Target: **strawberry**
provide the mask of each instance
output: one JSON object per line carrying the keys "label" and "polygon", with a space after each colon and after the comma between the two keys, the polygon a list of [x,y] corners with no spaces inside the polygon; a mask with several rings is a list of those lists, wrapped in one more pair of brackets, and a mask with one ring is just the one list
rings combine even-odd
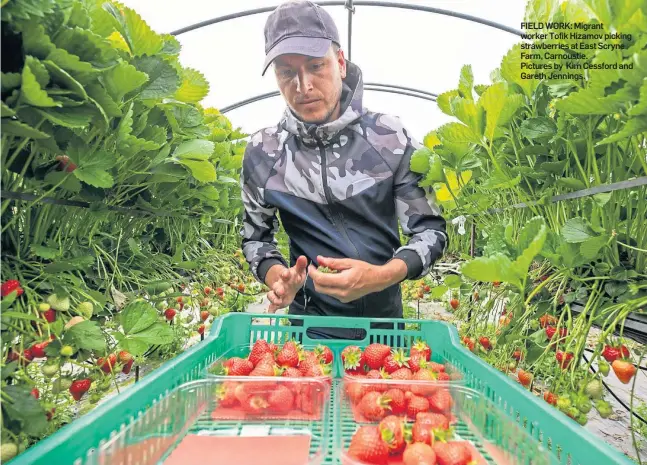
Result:
{"label": "strawberry", "polygon": [[269,350],[269,352],[275,357],[278,352],[278,346],[274,343],[270,343],[268,344]]}
{"label": "strawberry", "polygon": [[421,354],[426,361],[430,361],[432,352],[428,344],[420,339],[417,339],[415,343],[412,346],[410,352],[410,358],[417,354]]}
{"label": "strawberry", "polygon": [[395,371],[390,375],[390,379],[397,380],[411,380],[413,376],[413,374],[411,370],[410,369],[405,367],[406,368],[401,368]]}
{"label": "strawberry", "polygon": [[523,355],[521,351],[519,350],[515,350],[512,356],[512,358],[518,361],[520,361],[523,357]]}
{"label": "strawberry", "polygon": [[19,280],[7,280],[0,285],[0,294],[2,298],[6,297],[13,292],[16,292],[16,298],[22,295],[24,291],[21,287]]}
{"label": "strawberry", "polygon": [[556,332],[556,328],[553,326],[548,325],[545,329],[546,336],[547,336],[550,341]]}
{"label": "strawberry", "polygon": [[[225,374],[229,376],[246,376],[250,375],[255,368],[252,363],[248,359],[244,359],[239,357],[234,357],[230,359],[229,366],[225,368]],[[272,374],[268,374],[267,376],[273,376],[274,372],[272,368]]]}
{"label": "strawberry", "polygon": [[455,298],[452,298],[450,301],[450,305],[453,309],[457,309],[459,305],[459,300]]}
{"label": "strawberry", "polygon": [[302,375],[298,368],[290,367],[286,367],[281,374],[282,377],[294,378],[298,378],[302,377]]}
{"label": "strawberry", "polygon": [[424,444],[432,445],[434,441],[434,434],[433,427],[429,424],[427,424],[417,421],[412,425],[411,431],[412,441],[415,443],[426,443]]}
{"label": "strawberry", "polygon": [[362,463],[381,465],[386,465],[389,457],[389,448],[382,438],[378,426],[360,426],[354,434],[352,438],[347,452],[348,456]]}
{"label": "strawberry", "polygon": [[446,413],[450,412],[453,405],[453,399],[450,392],[446,389],[440,389],[435,392],[429,397],[429,408],[432,412],[441,413]]}
{"label": "strawberry", "polygon": [[112,371],[116,364],[116,359],[117,359],[116,355],[113,353],[106,358],[100,357],[97,361],[97,366],[99,366],[104,373],[108,374]]}
{"label": "strawberry", "polygon": [[43,342],[33,344],[31,347],[31,351],[34,358],[42,358],[46,357],[45,349],[47,345],[52,341],[48,340]]}
{"label": "strawberry", "polygon": [[610,369],[610,365],[604,361],[600,360],[598,363],[598,367],[599,371],[602,375],[606,377],[609,373]]}
{"label": "strawberry", "polygon": [[240,283],[237,288],[239,292],[244,293],[245,291],[245,285],[244,283]]}
{"label": "strawberry", "polygon": [[285,367],[297,367],[299,364],[299,352],[296,343],[292,341],[289,341],[284,344],[282,348],[278,354],[276,359],[279,365]]}
{"label": "strawberry", "polygon": [[618,379],[624,384],[628,384],[636,372],[636,368],[632,363],[625,360],[618,359],[613,362],[611,366]]}
{"label": "strawberry", "polygon": [[597,400],[602,398],[604,393],[603,386],[602,382],[597,379],[593,379],[585,386],[584,393],[592,399]]}
{"label": "strawberry", "polygon": [[358,346],[347,346],[342,350],[341,356],[344,368],[347,373],[357,373],[363,371],[364,363],[364,354]]}
{"label": "strawberry", "polygon": [[525,387],[529,386],[531,382],[533,377],[532,374],[523,370],[519,370],[518,375],[518,379],[521,384]]}
{"label": "strawberry", "polygon": [[384,359],[383,366],[386,372],[390,374],[400,369],[408,366],[408,362],[411,357],[407,357],[403,349],[399,349],[395,350]]}
{"label": "strawberry", "polygon": [[424,355],[420,353],[414,353],[409,360],[409,367],[414,373],[424,368],[428,368],[428,362]]}
{"label": "strawberry", "polygon": [[540,327],[545,328],[549,325],[553,325],[557,323],[558,321],[556,317],[552,315],[547,314],[543,314],[539,319]]}
{"label": "strawberry", "polygon": [[427,398],[415,395],[412,395],[408,401],[407,410],[407,415],[412,418],[416,418],[419,413],[428,411],[430,407],[430,403]]}
{"label": "strawberry", "polygon": [[33,388],[31,392],[31,394],[35,399],[39,399],[40,395],[38,388]]}
{"label": "strawberry", "polygon": [[368,386],[364,383],[358,382],[347,382],[345,386],[346,393],[348,397],[353,404],[359,403],[366,393],[370,390]]}
{"label": "strawberry", "polygon": [[404,393],[401,389],[393,388],[388,390],[384,393],[384,397],[389,400],[389,405],[391,413],[395,415],[400,415],[405,413],[407,408],[407,404]]}
{"label": "strawberry", "polygon": [[630,352],[628,348],[624,345],[621,345],[618,349],[620,353],[620,357],[623,358],[629,358],[630,356]]}
{"label": "strawberry", "polygon": [[79,401],[88,390],[90,389],[92,381],[89,379],[81,379],[73,381],[69,388],[69,392],[76,401]]}
{"label": "strawberry", "polygon": [[228,381],[223,383],[217,388],[216,393],[216,397],[220,403],[218,405],[226,408],[233,407],[239,403],[238,399],[236,396],[236,389],[238,385],[236,383],[228,382]]}
{"label": "strawberry", "polygon": [[406,422],[404,418],[393,415],[389,415],[381,420],[378,426],[382,440],[386,443],[389,449],[389,453],[393,455],[401,454],[404,449],[406,444],[404,431]]}
{"label": "strawberry", "polygon": [[474,351],[475,347],[475,340],[472,338],[466,336],[466,337],[463,338],[462,342],[467,346],[470,351]]}
{"label": "strawberry", "polygon": [[484,336],[483,335],[480,339],[479,337],[479,342],[485,350],[490,350],[492,347],[492,345],[488,337]]}
{"label": "strawberry", "polygon": [[198,328],[197,330],[198,334],[203,335],[205,331],[205,325],[203,324],[201,324]]}
{"label": "strawberry", "polygon": [[280,414],[285,414],[291,411],[294,403],[294,396],[292,391],[287,387],[283,385],[278,385],[269,395],[267,400],[269,405],[269,409],[274,412]]}
{"label": "strawberry", "polygon": [[390,347],[384,344],[378,343],[373,343],[368,345],[364,351],[364,355],[365,363],[368,365],[369,369],[378,369],[382,367],[386,358],[390,355],[391,351]]}
{"label": "strawberry", "polygon": [[378,421],[384,418],[389,407],[390,400],[380,393],[378,392],[372,391],[365,394],[358,406],[359,409],[363,416],[369,421]]}
{"label": "strawberry", "polygon": [[441,372],[437,374],[437,380],[440,381],[448,381],[452,379],[450,375],[448,373],[444,372]]}
{"label": "strawberry", "polygon": [[434,465],[437,463],[436,454],[433,449],[429,444],[420,442],[415,442],[407,446],[402,457],[403,465]]}
{"label": "strawberry", "polygon": [[206,321],[209,318],[210,314],[207,310],[204,310],[200,312],[200,316],[202,321]]}
{"label": "strawberry", "polygon": [[119,362],[123,364],[122,371],[122,373],[126,374],[130,373],[131,368],[134,362],[134,359],[132,355],[126,351],[120,351],[118,355]]}
{"label": "strawberry", "polygon": [[608,361],[606,362],[613,363],[617,359],[623,356],[623,352],[626,354],[625,357],[629,357],[629,353],[627,349],[624,345],[622,347],[613,347],[606,344],[602,352],[602,356]]}
{"label": "strawberry", "polygon": [[443,414],[434,412],[421,412],[416,415],[415,420],[418,423],[429,425],[434,429],[441,429],[445,430],[449,429],[450,425],[447,416]]}
{"label": "strawberry", "polygon": [[[412,383],[410,391],[414,394],[418,395],[427,396],[434,392],[438,387],[434,385],[428,385],[420,383]],[[423,382],[435,381],[438,377],[430,370],[426,369],[422,369],[412,375],[412,381],[425,381]]]}
{"label": "strawberry", "polygon": [[169,321],[173,320],[173,319],[176,314],[177,313],[175,309],[171,308],[169,308],[165,310],[164,314],[167,320]]}
{"label": "strawberry", "polygon": [[553,393],[549,391],[545,391],[543,395],[544,400],[548,403],[552,405],[556,406],[558,401],[558,397]]}
{"label": "strawberry", "polygon": [[53,323],[56,319],[56,312],[55,310],[50,308],[42,314],[45,320],[49,323]]}
{"label": "strawberry", "polygon": [[315,354],[323,364],[328,364],[332,363],[333,359],[333,354],[330,348],[326,346],[320,344],[314,349]]}
{"label": "strawberry", "polygon": [[493,287],[498,288],[500,286],[501,282],[499,281],[493,281]]}
{"label": "strawberry", "polygon": [[253,415],[260,415],[264,413],[268,408],[269,404],[265,398],[259,395],[252,395],[243,402],[240,403],[245,413]]}
{"label": "strawberry", "polygon": [[[275,364],[270,362],[261,362],[254,367],[250,373],[249,371],[249,376],[271,377],[276,376],[277,372]],[[248,365],[244,368],[245,370],[250,366]],[[233,366],[232,364],[232,368],[234,368],[235,362]]]}
{"label": "strawberry", "polygon": [[319,360],[315,357],[310,359],[306,362],[303,362],[299,365],[299,369],[303,376],[304,377],[316,377],[329,376],[331,368],[330,365],[321,364]]}
{"label": "strawberry", "polygon": [[251,351],[248,358],[252,363],[255,367],[257,365],[261,358],[265,353],[271,353],[269,345],[264,339],[259,339],[255,341]]}
{"label": "strawberry", "polygon": [[212,289],[208,286],[204,288],[204,294],[206,295],[210,295],[212,291]]}
{"label": "strawberry", "polygon": [[445,366],[442,364],[435,362],[430,362],[428,365],[429,369],[437,373],[444,372],[445,372]]}
{"label": "strawberry", "polygon": [[556,359],[558,362],[559,366],[563,369],[567,369],[570,363],[573,358],[573,354],[569,352],[565,353],[561,351],[557,351],[556,355]]}
{"label": "strawberry", "polygon": [[472,460],[471,454],[465,443],[454,441],[450,441],[448,442],[435,442],[433,449],[436,455],[436,460],[438,465],[468,465]]}

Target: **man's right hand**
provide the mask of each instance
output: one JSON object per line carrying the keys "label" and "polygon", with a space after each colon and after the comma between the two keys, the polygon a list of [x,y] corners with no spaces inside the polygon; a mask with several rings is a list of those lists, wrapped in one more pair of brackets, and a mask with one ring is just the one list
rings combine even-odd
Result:
{"label": "man's right hand", "polygon": [[307,258],[304,256],[300,256],[293,267],[287,268],[282,265],[274,265],[268,271],[266,277],[266,282],[271,291],[267,295],[270,305],[268,309],[268,313],[275,313],[278,309],[286,307],[290,305],[294,299],[296,294],[305,282],[307,274]]}

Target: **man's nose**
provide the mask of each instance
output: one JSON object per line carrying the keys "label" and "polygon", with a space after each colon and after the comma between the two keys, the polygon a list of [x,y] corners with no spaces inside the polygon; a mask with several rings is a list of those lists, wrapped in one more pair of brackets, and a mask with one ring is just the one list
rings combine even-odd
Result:
{"label": "man's nose", "polygon": [[311,77],[308,73],[304,71],[300,71],[296,76],[297,84],[297,91],[300,93],[305,93],[309,92],[312,88],[312,81]]}

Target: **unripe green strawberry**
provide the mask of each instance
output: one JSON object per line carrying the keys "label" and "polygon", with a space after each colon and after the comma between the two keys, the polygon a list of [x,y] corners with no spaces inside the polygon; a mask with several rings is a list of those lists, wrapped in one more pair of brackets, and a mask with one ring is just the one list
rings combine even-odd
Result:
{"label": "unripe green strawberry", "polygon": [[45,377],[50,378],[52,377],[58,372],[59,368],[58,364],[46,363],[48,364],[43,364],[41,367],[41,371]]}
{"label": "unripe green strawberry", "polygon": [[70,357],[73,355],[74,351],[73,347],[68,345],[66,345],[62,347],[60,351],[61,356],[66,357]]}
{"label": "unripe green strawberry", "polygon": [[39,304],[39,310],[40,312],[44,312],[50,309],[51,308],[50,304],[44,302]]}
{"label": "unripe green strawberry", "polygon": [[92,317],[93,313],[93,306],[91,302],[82,302],[77,306],[76,310],[77,314],[84,317],[84,318],[89,320]]}
{"label": "unripe green strawberry", "polygon": [[535,320],[532,320],[530,323],[530,328],[534,330],[540,329],[539,328],[539,322]]}
{"label": "unripe green strawberry", "polygon": [[612,411],[611,405],[606,401],[602,400],[598,400],[595,405],[596,409],[601,417],[605,419],[609,417],[611,415]]}
{"label": "unripe green strawberry", "polygon": [[11,442],[3,441],[0,447],[0,463],[5,463],[15,457],[18,453],[18,447],[15,443]]}
{"label": "unripe green strawberry", "polygon": [[69,297],[65,296],[60,296],[53,294],[48,297],[48,302],[51,307],[55,310],[60,311],[68,311],[70,307],[70,302]]}
{"label": "unripe green strawberry", "polygon": [[609,374],[610,370],[610,365],[605,361],[600,360],[598,364],[598,368],[600,373],[604,376],[606,377]]}
{"label": "unripe green strawberry", "polygon": [[595,400],[603,398],[603,386],[601,380],[594,379],[587,384],[584,390],[587,396]]}
{"label": "unripe green strawberry", "polygon": [[102,396],[99,392],[95,392],[91,394],[89,398],[89,402],[92,404],[96,404],[97,403],[101,400]]}
{"label": "unripe green strawberry", "polygon": [[580,414],[576,419],[576,420],[579,424],[583,426],[586,425],[586,424],[588,420],[587,416],[584,414]]}
{"label": "unripe green strawberry", "polygon": [[218,316],[218,310],[217,308],[212,306],[208,310],[210,314],[210,315],[214,316]]}
{"label": "unripe green strawberry", "polygon": [[592,408],[592,404],[589,398],[582,396],[578,401],[576,405],[576,406],[581,413],[585,414],[589,413]]}
{"label": "unripe green strawberry", "polygon": [[571,402],[569,398],[567,397],[560,397],[557,402],[557,406],[559,410],[565,411],[571,407]]}
{"label": "unripe green strawberry", "polygon": [[165,301],[161,301],[156,304],[156,309],[161,311],[167,308],[168,308],[168,303]]}
{"label": "unripe green strawberry", "polygon": [[64,391],[67,391],[71,385],[73,381],[69,378],[64,377],[62,378],[57,379],[53,382],[53,386],[52,390],[53,394],[57,394]]}

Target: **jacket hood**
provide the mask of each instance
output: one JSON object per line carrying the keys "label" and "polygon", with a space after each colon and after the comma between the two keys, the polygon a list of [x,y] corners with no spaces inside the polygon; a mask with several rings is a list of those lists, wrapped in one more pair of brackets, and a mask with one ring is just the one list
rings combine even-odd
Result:
{"label": "jacket hood", "polygon": [[342,82],[341,107],[340,118],[323,124],[310,124],[302,121],[287,107],[281,121],[281,126],[287,131],[300,137],[305,143],[312,144],[316,144],[318,138],[325,144],[331,141],[334,137],[337,134],[350,124],[360,118],[366,111],[363,105],[363,84],[362,73],[359,67],[347,60],[347,73],[346,77]]}

